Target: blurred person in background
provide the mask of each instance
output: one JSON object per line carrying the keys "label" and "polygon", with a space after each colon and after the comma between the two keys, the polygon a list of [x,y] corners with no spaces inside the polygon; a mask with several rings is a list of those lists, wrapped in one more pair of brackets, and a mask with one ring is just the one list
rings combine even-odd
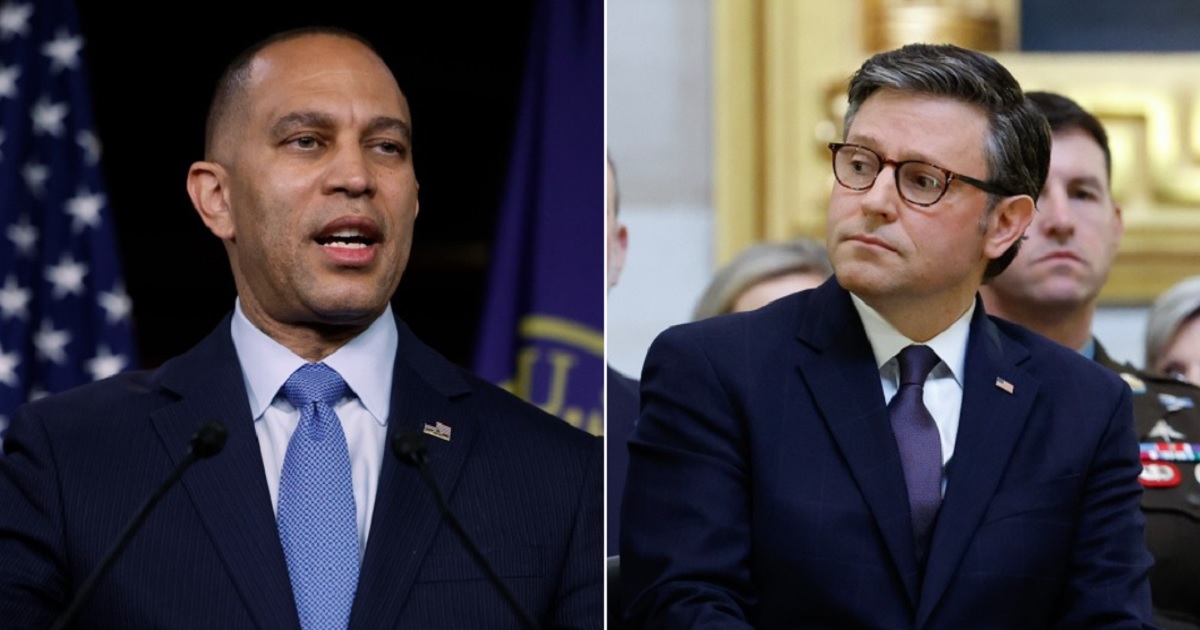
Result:
{"label": "blurred person in background", "polygon": [[[633,432],[639,412],[639,382],[622,374],[609,365],[607,369],[605,434],[607,454],[607,522],[606,548],[608,556],[617,555],[618,549],[621,499],[624,488],[628,461],[627,444]],[[619,196],[615,166],[610,154],[606,161],[606,184],[607,196],[606,223],[607,245],[606,251],[607,269],[607,285],[610,292],[617,284],[625,264],[628,247],[628,229],[619,219]],[[609,597],[616,597],[615,593],[609,593]]]}
{"label": "blurred person in background", "polygon": [[1145,345],[1145,359],[1148,369],[1194,385],[1200,385],[1200,276],[1193,276],[1174,285],[1158,297],[1149,312]]}
{"label": "blurred person in background", "polygon": [[716,272],[694,310],[693,321],[728,313],[754,310],[786,295],[820,286],[833,272],[824,245],[817,240],[806,238],[798,238],[790,241],[753,244],[741,252],[730,262]]}

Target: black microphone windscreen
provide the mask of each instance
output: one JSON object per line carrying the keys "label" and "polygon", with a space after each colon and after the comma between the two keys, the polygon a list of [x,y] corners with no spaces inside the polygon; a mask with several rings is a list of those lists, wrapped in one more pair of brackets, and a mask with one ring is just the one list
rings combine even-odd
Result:
{"label": "black microphone windscreen", "polygon": [[190,442],[190,452],[200,459],[212,457],[221,451],[225,444],[228,433],[224,425],[216,421],[205,421],[197,430]]}
{"label": "black microphone windscreen", "polygon": [[428,452],[421,434],[409,429],[402,429],[397,432],[392,441],[393,454],[403,461],[417,467],[428,463]]}

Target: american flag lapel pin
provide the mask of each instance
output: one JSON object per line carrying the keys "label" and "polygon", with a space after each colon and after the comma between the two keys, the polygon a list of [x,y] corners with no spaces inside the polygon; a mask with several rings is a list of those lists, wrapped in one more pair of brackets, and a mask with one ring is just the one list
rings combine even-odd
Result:
{"label": "american flag lapel pin", "polygon": [[1009,394],[1013,394],[1015,389],[1013,384],[1006,380],[1000,377],[997,377],[995,383],[996,387],[1000,389]]}
{"label": "american flag lapel pin", "polygon": [[437,422],[434,424],[424,424],[423,433],[450,442],[452,431],[451,427],[441,422]]}

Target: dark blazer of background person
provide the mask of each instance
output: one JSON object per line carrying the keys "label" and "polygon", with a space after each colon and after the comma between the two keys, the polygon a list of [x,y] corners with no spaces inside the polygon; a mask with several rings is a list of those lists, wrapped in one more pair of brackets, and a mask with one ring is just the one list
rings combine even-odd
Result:
{"label": "dark blazer of background person", "polygon": [[[159,506],[82,610],[77,628],[299,628],[299,624],[253,423],[229,421],[248,416],[247,395],[226,319],[199,346],[153,372],[121,375],[118,382],[91,385],[33,404],[14,422],[7,442],[21,446],[0,489],[0,617],[5,628],[45,628],[103,556],[137,508],[185,453],[189,438],[202,421],[223,418],[230,434],[224,451],[195,465]],[[397,320],[399,332],[388,435],[439,422],[452,428],[451,440],[426,439],[433,471],[454,510],[527,611],[549,628],[599,628],[601,594],[601,442],[485,383],[440,357]],[[432,493],[415,471],[386,452],[350,628],[523,628],[521,622],[443,520]],[[86,421],[101,414],[113,422]],[[545,518],[529,518],[533,506]]]}
{"label": "dark blazer of background person", "polygon": [[670,328],[651,346],[641,381],[643,412],[633,441],[623,511],[622,576],[626,605],[646,627],[720,627],[1037,628],[1053,617],[1064,627],[1086,627],[1109,614],[1148,617],[1147,554],[1142,537],[1137,439],[1130,423],[1130,392],[1114,373],[1016,325],[989,318],[977,301],[966,352],[961,423],[923,579],[916,568],[904,477],[889,422],[875,357],[848,292],[833,278],[819,288],[786,297],[761,309]]}
{"label": "dark blazer of background person", "polygon": [[606,410],[606,432],[605,437],[607,448],[606,466],[607,476],[606,490],[607,496],[607,522],[606,543],[607,555],[612,556],[619,554],[620,506],[625,484],[628,461],[627,444],[634,432],[639,412],[639,381],[620,374],[609,365],[607,369]]}

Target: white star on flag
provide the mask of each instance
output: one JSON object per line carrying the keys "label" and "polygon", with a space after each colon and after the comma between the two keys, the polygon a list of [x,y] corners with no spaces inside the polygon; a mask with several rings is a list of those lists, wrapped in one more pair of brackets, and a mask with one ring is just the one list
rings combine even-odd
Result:
{"label": "white star on flag", "polygon": [[73,217],[72,230],[77,233],[82,232],[85,227],[99,228],[101,220],[100,212],[105,203],[105,195],[96,193],[90,193],[82,189],[76,196],[66,200],[66,212]]}
{"label": "white star on flag", "polygon": [[18,4],[13,1],[0,6],[0,41],[11,39],[15,35],[25,36],[28,32],[29,20],[33,12],[32,6],[28,4]]}
{"label": "white star on flag", "polygon": [[39,355],[44,359],[59,364],[65,363],[67,359],[65,348],[72,338],[67,330],[55,330],[51,322],[47,319],[42,321],[42,326],[34,336],[34,344]]}
{"label": "white star on flag", "polygon": [[96,356],[86,362],[86,368],[91,375],[93,380],[100,380],[119,373],[127,366],[128,361],[125,357],[118,355],[113,355],[107,347],[101,345]]}
{"label": "white star on flag", "polygon": [[45,274],[45,279],[53,284],[52,294],[54,298],[60,299],[69,294],[82,295],[84,287],[83,281],[88,271],[87,265],[74,261],[70,254],[64,254],[59,264],[48,267]]}
{"label": "white star on flag", "polygon": [[0,290],[0,319],[6,320],[11,319],[20,319],[24,320],[28,318],[28,304],[32,296],[32,292],[19,286],[15,276],[11,274],[6,278],[5,284]]}
{"label": "white star on flag", "polygon": [[42,47],[41,52],[52,60],[50,68],[52,72],[60,72],[65,69],[75,69],[79,60],[79,53],[83,45],[82,37],[69,35],[66,29],[59,29],[56,34],[55,39],[48,42]]}
{"label": "white star on flag", "polygon": [[35,103],[31,114],[34,133],[47,134],[59,138],[64,132],[64,121],[69,109],[66,103],[52,103],[43,98]]}
{"label": "white star on flag", "polygon": [[44,165],[33,162],[28,162],[22,170],[22,176],[25,181],[27,187],[31,193],[40,198],[45,196],[45,183],[49,179],[50,173],[49,168]]}
{"label": "white star on flag", "polygon": [[[100,167],[100,140],[92,126],[91,101],[87,89],[85,36],[74,13],[80,0],[0,0],[0,189],[0,370],[0,418],[12,418],[20,405],[134,367],[137,362],[132,331],[132,306],[123,284],[112,221],[112,206]],[[0,441],[5,426],[0,422]]]}
{"label": "white star on flag", "polygon": [[0,347],[0,383],[4,383],[10,387],[16,387],[19,382],[16,371],[17,366],[21,363],[21,357],[17,352],[5,353],[3,347]]}
{"label": "white star on flag", "polygon": [[36,251],[35,247],[39,236],[37,227],[33,226],[29,221],[28,217],[22,217],[21,222],[9,225],[6,231],[6,235],[13,244],[17,250],[18,255],[28,257],[32,256]]}
{"label": "white star on flag", "polygon": [[78,133],[76,137],[76,141],[79,147],[83,149],[86,161],[89,165],[94,166],[98,164],[101,154],[101,144],[98,137],[94,133],[89,130],[85,130]]}
{"label": "white star on flag", "polygon": [[0,98],[8,97],[14,99],[17,95],[17,79],[20,75],[20,68],[16,66],[8,67],[0,64]]}
{"label": "white star on flag", "polygon": [[98,298],[99,305],[106,313],[106,322],[111,323],[116,323],[128,318],[132,310],[132,303],[123,286],[119,283],[112,292],[101,292]]}

